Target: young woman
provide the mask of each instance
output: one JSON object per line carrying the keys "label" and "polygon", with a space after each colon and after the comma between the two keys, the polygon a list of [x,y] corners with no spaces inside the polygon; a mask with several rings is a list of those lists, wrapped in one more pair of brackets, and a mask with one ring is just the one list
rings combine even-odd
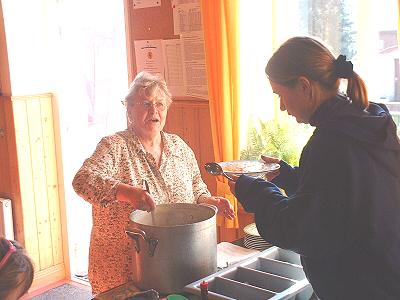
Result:
{"label": "young woman", "polygon": [[[273,55],[267,65],[266,70],[273,92],[279,96],[281,110],[295,117],[299,123],[308,123],[317,128],[302,151],[299,166],[294,168],[282,161],[279,175],[269,181],[243,176],[230,183],[232,191],[247,211],[255,213],[256,226],[263,238],[280,247],[292,250],[300,254],[306,275],[319,298],[336,300],[355,299],[400,299],[400,144],[396,132],[396,127],[385,105],[368,102],[367,90],[363,81],[353,69],[352,63],[343,56],[336,57],[320,42],[310,37],[294,37],[285,42]],[[339,93],[340,78],[347,79],[347,95]],[[264,157],[265,161],[280,161],[275,158]],[[284,189],[285,195],[279,188]]]}

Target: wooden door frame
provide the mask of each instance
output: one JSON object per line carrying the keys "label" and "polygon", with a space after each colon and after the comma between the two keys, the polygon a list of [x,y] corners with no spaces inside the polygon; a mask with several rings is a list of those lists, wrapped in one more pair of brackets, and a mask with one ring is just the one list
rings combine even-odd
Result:
{"label": "wooden door frame", "polygon": [[12,200],[14,227],[14,238],[24,245],[25,238],[23,228],[23,222],[20,192],[19,178],[15,131],[11,97],[12,94],[10,76],[6,38],[4,21],[1,0],[0,1],[0,90],[1,94],[0,101],[0,155],[5,158],[0,168],[0,196]]}

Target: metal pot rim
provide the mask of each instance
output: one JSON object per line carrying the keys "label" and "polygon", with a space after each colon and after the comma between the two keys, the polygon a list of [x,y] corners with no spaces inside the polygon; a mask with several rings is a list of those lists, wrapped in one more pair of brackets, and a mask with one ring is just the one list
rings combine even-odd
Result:
{"label": "metal pot rim", "polygon": [[168,225],[154,225],[141,223],[134,220],[134,217],[138,215],[149,214],[147,211],[135,210],[130,213],[129,218],[130,223],[136,224],[142,226],[150,228],[180,228],[198,224],[208,222],[214,218],[216,218],[217,213],[216,208],[210,205],[205,205],[193,203],[165,203],[157,205],[157,207],[190,207],[190,209],[202,210],[206,210],[212,212],[208,218],[196,222],[184,224]]}

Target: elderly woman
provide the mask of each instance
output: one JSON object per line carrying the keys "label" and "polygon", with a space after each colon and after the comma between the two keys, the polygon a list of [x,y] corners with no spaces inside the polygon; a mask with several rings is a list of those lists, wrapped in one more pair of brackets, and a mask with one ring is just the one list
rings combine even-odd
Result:
{"label": "elderly woman", "polygon": [[[124,232],[129,222],[129,216],[133,209],[152,211],[157,204],[178,202],[214,204],[227,218],[234,218],[234,211],[229,201],[224,198],[211,196],[202,178],[193,152],[187,144],[176,135],[163,132],[168,109],[172,101],[164,79],[141,71],[132,83],[125,99],[128,123],[128,129],[102,139],[91,157],[86,160],[73,179],[73,187],[80,196],[92,204],[93,226],[91,236],[89,262],[89,278],[94,294],[104,291],[125,283],[132,279],[133,263],[131,253],[133,248],[130,240]],[[142,179],[148,182],[150,193],[146,192],[142,185]]]}

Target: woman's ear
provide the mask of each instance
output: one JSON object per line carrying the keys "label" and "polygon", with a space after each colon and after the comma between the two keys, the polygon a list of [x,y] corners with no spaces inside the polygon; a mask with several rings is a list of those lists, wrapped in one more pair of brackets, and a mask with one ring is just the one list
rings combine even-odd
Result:
{"label": "woman's ear", "polygon": [[303,96],[307,103],[308,102],[311,106],[315,105],[315,96],[318,94],[316,88],[317,88],[313,81],[304,76],[300,76],[298,80],[299,87],[298,85],[298,87],[300,92]]}
{"label": "woman's ear", "polygon": [[300,76],[298,79],[298,86],[300,90],[301,93],[307,98],[311,98],[312,94],[312,84],[310,80],[304,76]]}

